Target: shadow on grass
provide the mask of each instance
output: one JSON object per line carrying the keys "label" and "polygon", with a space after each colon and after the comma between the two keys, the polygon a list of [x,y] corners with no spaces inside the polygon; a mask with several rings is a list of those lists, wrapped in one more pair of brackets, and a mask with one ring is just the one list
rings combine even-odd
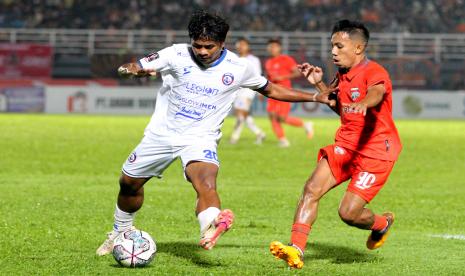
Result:
{"label": "shadow on grass", "polygon": [[167,253],[171,255],[185,259],[200,267],[214,267],[223,265],[217,260],[215,261],[209,259],[205,254],[206,253],[204,249],[200,248],[197,244],[189,242],[176,241],[174,242],[157,242],[157,248],[159,253]]}
{"label": "shadow on grass", "polygon": [[116,263],[112,263],[114,264],[109,265],[114,268],[125,269],[134,269],[139,270],[146,269],[150,269],[151,264],[148,265],[143,267],[131,268],[125,267],[118,264]]}
{"label": "shadow on grass", "polygon": [[378,261],[380,258],[372,253],[367,252],[367,250],[356,250],[352,248],[343,246],[339,246],[331,244],[325,243],[316,243],[309,245],[306,255],[309,260],[316,259],[321,259],[330,260],[330,262],[337,264],[362,263],[368,263]]}

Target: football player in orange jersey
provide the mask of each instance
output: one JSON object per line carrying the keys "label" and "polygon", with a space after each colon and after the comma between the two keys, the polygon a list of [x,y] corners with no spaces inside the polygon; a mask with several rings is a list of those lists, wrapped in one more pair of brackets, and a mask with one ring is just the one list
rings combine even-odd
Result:
{"label": "football player in orange jersey", "polygon": [[[341,117],[341,125],[336,134],[335,143],[320,149],[316,168],[305,184],[295,215],[291,231],[291,244],[286,246],[277,241],[270,244],[270,251],[275,257],[285,260],[290,267],[299,268],[303,267],[303,256],[309,232],[317,217],[319,201],[328,191],[349,179],[348,187],[341,201],[338,212],[341,219],[348,225],[371,231],[366,244],[369,249],[376,249],[383,245],[394,220],[394,213],[388,212],[381,215],[376,214],[366,207],[384,185],[402,148],[399,136],[392,117],[392,85],[388,72],[379,64],[368,59],[365,53],[369,38],[369,33],[363,23],[345,20],[341,20],[333,28],[331,39],[333,61],[339,70],[331,86],[337,88],[337,106],[335,110]],[[308,64],[304,64],[299,67],[318,91],[323,92],[329,90],[322,80],[323,72],[321,68]]]}
{"label": "football player in orange jersey", "polygon": [[[267,49],[271,57],[266,61],[265,66],[266,72],[269,80],[275,83],[288,88],[292,88],[291,80],[301,76],[301,73],[297,67],[296,61],[290,56],[282,54],[282,49],[280,39],[271,39],[268,43]],[[273,131],[279,140],[279,147],[289,147],[290,143],[286,137],[281,123],[285,123],[297,127],[303,127],[305,130],[308,138],[311,139],[314,133],[313,127],[313,123],[309,121],[304,123],[302,119],[295,117],[289,115],[291,108],[291,103],[271,99],[267,99],[267,110],[272,126]]]}

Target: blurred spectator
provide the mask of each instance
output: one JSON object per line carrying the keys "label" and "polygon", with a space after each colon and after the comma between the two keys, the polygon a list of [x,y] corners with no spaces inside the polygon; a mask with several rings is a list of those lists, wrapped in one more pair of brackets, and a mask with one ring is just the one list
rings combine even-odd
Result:
{"label": "blurred spectator", "polygon": [[157,0],[95,0],[91,1],[81,0],[0,0],[0,27],[19,28],[41,28],[142,29],[176,30],[185,28],[190,15],[196,8],[206,8],[219,11],[228,17],[233,30],[268,31],[329,31],[336,20],[344,18],[364,20],[372,32],[448,33],[453,32],[465,32],[465,0],[403,0],[391,1],[375,0],[371,1],[355,0],[284,0],[280,1],[258,0],[182,0],[171,1]]}

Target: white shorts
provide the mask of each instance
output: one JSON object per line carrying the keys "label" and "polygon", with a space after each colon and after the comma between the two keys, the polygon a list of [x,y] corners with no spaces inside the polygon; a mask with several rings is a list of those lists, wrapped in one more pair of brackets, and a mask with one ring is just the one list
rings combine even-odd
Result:
{"label": "white shorts", "polygon": [[140,178],[161,177],[164,170],[174,161],[179,157],[181,159],[184,170],[189,162],[194,161],[198,161],[212,163],[219,167],[219,160],[217,154],[217,145],[216,141],[195,140],[188,143],[175,144],[169,139],[161,139],[145,136],[139,144],[130,155],[124,164],[122,169],[123,173],[131,177]]}
{"label": "white shorts", "polygon": [[235,100],[233,106],[236,109],[247,111],[249,111],[254,98],[257,92],[254,91],[250,89],[242,88],[237,91],[237,95]]}

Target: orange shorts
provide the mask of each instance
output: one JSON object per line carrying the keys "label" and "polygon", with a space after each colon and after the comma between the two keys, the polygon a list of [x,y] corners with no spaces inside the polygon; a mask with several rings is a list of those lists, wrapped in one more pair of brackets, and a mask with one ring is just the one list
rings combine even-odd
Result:
{"label": "orange shorts", "polygon": [[323,158],[327,158],[332,173],[336,180],[338,185],[351,178],[351,180],[346,190],[358,195],[363,198],[366,202],[370,202],[376,195],[386,182],[395,162],[391,161],[375,159],[361,155],[356,152],[340,146],[330,145],[320,149],[318,156],[318,161]]}
{"label": "orange shorts", "polygon": [[267,106],[267,112],[270,113],[274,113],[282,117],[287,117],[290,112],[291,108],[291,103],[289,102],[285,102],[276,100],[269,98],[268,97]]}

